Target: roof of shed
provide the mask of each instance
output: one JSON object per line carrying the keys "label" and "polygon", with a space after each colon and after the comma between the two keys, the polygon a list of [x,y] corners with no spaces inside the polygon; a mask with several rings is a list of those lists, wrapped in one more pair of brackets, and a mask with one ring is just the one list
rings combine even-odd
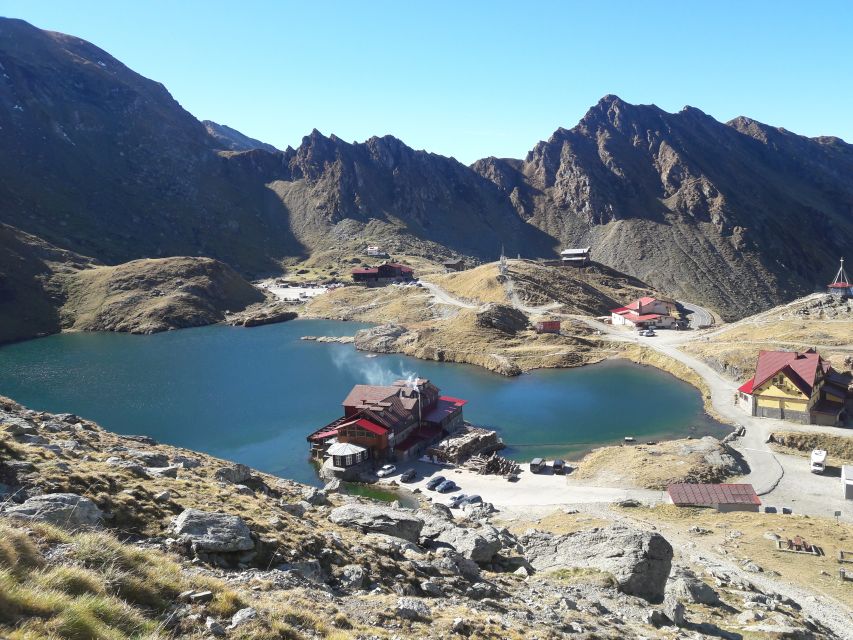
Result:
{"label": "roof of shed", "polygon": [[760,500],[751,484],[698,484],[676,483],[668,486],[667,490],[674,504],[681,506],[701,506],[719,504],[746,504],[761,505]]}

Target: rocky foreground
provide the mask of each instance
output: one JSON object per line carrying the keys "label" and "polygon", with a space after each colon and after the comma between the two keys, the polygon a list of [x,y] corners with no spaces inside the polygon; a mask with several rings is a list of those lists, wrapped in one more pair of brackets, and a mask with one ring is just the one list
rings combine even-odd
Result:
{"label": "rocky foreground", "polygon": [[457,516],[438,504],[411,510],[302,485],[193,452],[158,444],[143,436],[118,436],[74,415],[30,411],[5,398],[0,403],[0,490],[4,495],[0,529],[0,635],[11,638],[231,637],[236,638],[523,638],[744,637],[842,638],[803,611],[800,603],[742,576],[678,560],[671,543],[658,532],[623,522],[557,533],[532,528],[517,534],[497,524],[492,505],[479,505]]}

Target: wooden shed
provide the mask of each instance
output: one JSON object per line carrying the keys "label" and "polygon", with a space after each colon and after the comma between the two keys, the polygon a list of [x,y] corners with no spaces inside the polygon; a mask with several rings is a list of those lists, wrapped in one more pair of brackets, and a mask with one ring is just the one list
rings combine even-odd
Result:
{"label": "wooden shed", "polygon": [[535,322],[535,329],[537,333],[548,333],[559,334],[561,330],[561,322],[558,320],[543,320]]}

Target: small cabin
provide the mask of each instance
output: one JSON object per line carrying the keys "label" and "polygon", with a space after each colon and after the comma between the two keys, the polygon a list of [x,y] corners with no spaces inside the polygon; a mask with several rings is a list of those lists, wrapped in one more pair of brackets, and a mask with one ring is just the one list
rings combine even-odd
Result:
{"label": "small cabin", "polygon": [[560,252],[561,264],[565,266],[581,267],[586,266],[590,263],[590,256],[591,246],[581,248],[571,248],[565,249]]}
{"label": "small cabin", "polygon": [[561,475],[565,475],[566,470],[566,466],[565,462],[561,459],[556,459],[553,463],[552,468],[554,474]]}
{"label": "small cabin", "polygon": [[531,472],[536,474],[540,473],[545,470],[546,466],[545,460],[539,457],[532,459],[529,466]]}
{"label": "small cabin", "polygon": [[465,270],[465,260],[461,258],[459,259],[446,261],[442,263],[444,268],[446,272],[457,272]]}
{"label": "small cabin", "polygon": [[375,245],[371,245],[366,248],[366,255],[370,257],[386,257],[387,255],[385,251],[380,247]]}
{"label": "small cabin", "polygon": [[561,330],[561,322],[558,320],[544,320],[535,322],[535,327],[536,333],[541,334],[548,333],[555,334],[559,334]]}

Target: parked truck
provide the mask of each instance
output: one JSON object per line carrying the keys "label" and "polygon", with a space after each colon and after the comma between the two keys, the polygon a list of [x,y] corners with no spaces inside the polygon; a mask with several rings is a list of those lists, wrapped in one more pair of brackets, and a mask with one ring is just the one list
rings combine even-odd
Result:
{"label": "parked truck", "polygon": [[811,473],[823,474],[825,470],[827,454],[826,450],[816,449],[812,451],[811,458]]}

